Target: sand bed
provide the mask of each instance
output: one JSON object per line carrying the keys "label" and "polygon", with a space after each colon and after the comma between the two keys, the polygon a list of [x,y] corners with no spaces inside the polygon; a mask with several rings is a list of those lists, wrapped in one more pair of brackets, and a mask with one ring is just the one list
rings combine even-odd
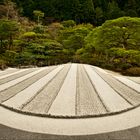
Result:
{"label": "sand bed", "polygon": [[27,103],[28,103],[29,100],[37,94],[35,93],[39,93],[37,92],[42,89],[57,73],[63,68],[63,66],[59,66],[59,67],[52,71],[48,74],[46,75],[42,78],[37,81],[27,88],[20,92],[16,95],[5,102],[2,104],[15,108],[21,108],[22,106],[23,105]]}
{"label": "sand bed", "polygon": [[9,68],[3,71],[0,71],[0,77],[11,73],[11,74],[15,72],[19,71],[19,69],[13,68]]}
{"label": "sand bed", "polygon": [[135,106],[135,105],[140,104],[140,94],[131,88],[123,84],[114,78],[114,77],[107,74],[106,75],[102,73],[97,70],[95,69],[97,68],[93,68],[95,72],[96,71],[110,86],[114,89],[114,90],[118,92],[118,94],[119,94],[127,100],[125,101],[127,101],[131,104]]}
{"label": "sand bed", "polygon": [[125,78],[127,78],[139,84],[140,84],[140,77],[132,77],[128,76]]}
{"label": "sand bed", "polygon": [[83,65],[81,65],[78,67],[77,80],[77,99],[76,103],[77,101],[76,115],[82,115],[95,114],[106,113],[107,111],[104,106],[94,88],[88,77],[88,76],[85,71]]}
{"label": "sand bed", "polygon": [[54,101],[49,111],[48,112],[49,114],[56,115],[71,115],[69,116],[75,115],[75,104],[76,88],[76,80],[77,64],[72,64],[72,65],[63,84],[59,92],[57,97]]}
{"label": "sand bed", "polygon": [[93,82],[93,86],[94,85],[96,90],[98,93],[104,104],[108,110],[108,111],[113,112],[121,110],[128,108],[129,108],[132,106],[127,102],[116,92],[98,75],[90,66],[85,65],[85,68],[90,77],[92,82]]}
{"label": "sand bed", "polygon": [[57,74],[49,84],[44,87],[40,93],[36,95],[34,99],[25,106],[24,107],[22,110],[25,111],[37,113],[41,113],[44,114],[48,113],[49,110],[53,102],[58,94],[59,91],[62,85],[69,70],[70,66],[71,65],[65,65],[63,69]]}
{"label": "sand bed", "polygon": [[[24,70],[20,70],[11,74],[3,76],[4,77],[0,77],[0,85],[11,81],[23,76],[32,72],[36,70],[37,69],[32,69],[26,70],[28,69],[22,69]],[[8,77],[5,77],[6,76]]]}
{"label": "sand bed", "polygon": [[121,76],[115,76],[116,80],[117,79],[126,85],[132,88],[133,89],[134,89],[138,92],[140,93],[140,85],[137,83],[133,82],[133,81]]}
{"label": "sand bed", "polygon": [[[69,64],[38,68],[33,68],[17,70],[11,73],[10,71],[5,75],[1,76],[0,82],[4,83],[0,85],[0,103],[4,106],[12,110],[22,113],[30,115],[49,117],[56,118],[81,118],[105,116],[122,113],[129,110],[139,106],[140,104],[140,94],[136,89],[140,85],[137,83],[127,79],[127,80],[136,84],[136,88],[125,84],[116,78],[111,74],[100,68],[88,65],[78,64],[73,64],[67,63]],[[126,78],[120,75],[119,77]]]}
{"label": "sand bed", "polygon": [[[9,99],[21,91],[28,87],[35,82],[45,75],[49,72],[55,68],[56,67],[52,67],[48,68],[42,68],[36,71],[22,77],[21,78],[25,77],[24,78],[24,80],[22,80],[22,81],[18,83],[18,81],[17,83],[15,78],[14,83],[13,85],[12,81],[8,83],[12,83],[13,86],[9,87],[9,84],[8,87],[5,86],[5,90],[1,91],[0,94],[0,102],[3,102]],[[0,87],[3,87],[2,84]],[[3,84],[5,85],[7,84]]]}

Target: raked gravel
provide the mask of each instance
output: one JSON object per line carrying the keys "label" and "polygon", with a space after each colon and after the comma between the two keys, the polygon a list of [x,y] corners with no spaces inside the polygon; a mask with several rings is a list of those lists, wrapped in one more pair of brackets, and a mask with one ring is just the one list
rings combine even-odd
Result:
{"label": "raked gravel", "polygon": [[75,104],[76,88],[76,82],[77,68],[77,64],[72,64],[72,65],[64,82],[59,92],[57,97],[54,101],[49,111],[48,112],[49,114],[56,115],[63,115],[61,114],[65,115],[74,116],[75,114]]}
{"label": "raked gravel", "polygon": [[8,74],[13,73],[17,71],[19,71],[19,69],[13,68],[9,68],[3,71],[0,71],[0,77]]}
{"label": "raked gravel", "polygon": [[132,77],[128,76],[125,78],[127,78],[139,84],[140,84],[140,77]]}
{"label": "raked gravel", "polygon": [[[20,81],[22,82],[17,83],[15,78],[15,80],[13,80],[16,84],[8,88],[7,88],[4,90],[0,92],[0,103],[5,101],[16,95],[16,94],[25,89],[41,78],[47,74],[55,68],[57,67],[55,66],[52,67],[42,68],[38,70],[22,77],[24,77],[24,80]],[[11,82],[13,81],[9,82],[9,83],[13,83]]]}
{"label": "raked gravel", "polygon": [[20,69],[22,70],[15,71],[15,72],[4,75],[0,76],[0,80],[8,77],[22,72],[26,71],[28,69]]}
{"label": "raked gravel", "polygon": [[87,73],[86,73],[84,68],[82,64],[78,66],[77,81],[77,97],[76,104],[77,102],[76,111],[76,115],[88,115],[99,114],[106,113],[107,111],[104,106],[94,88],[91,82],[88,77]]}
{"label": "raked gravel", "polygon": [[13,80],[1,85],[0,87],[0,91],[2,91],[8,88],[21,82],[21,81],[25,81],[24,80],[37,74],[37,73],[41,73],[40,72],[44,70],[42,69],[38,69],[40,70],[35,71],[24,76],[18,78],[14,80]]}
{"label": "raked gravel", "polygon": [[138,92],[140,93],[140,85],[137,83],[133,82],[133,81],[121,76],[114,76],[114,77],[126,85],[134,89]]}
{"label": "raked gravel", "polygon": [[129,102],[133,105],[135,106],[136,105],[140,104],[140,94],[134,90],[125,85],[117,80],[112,76],[108,74],[106,74],[106,75],[102,73],[95,68],[92,69],[97,72],[103,79],[104,80],[116,91]]}
{"label": "raked gravel", "polygon": [[9,70],[9,73],[0,76],[0,103],[12,109],[13,108],[23,111],[23,113],[42,116],[55,115],[51,117],[67,118],[91,117],[91,115],[96,116],[112,114],[121,113],[130,109],[137,107],[140,103],[140,95],[139,91],[140,84],[132,80],[128,77],[123,76],[114,74],[100,68],[93,66],[81,64],[74,64],[68,63],[68,64],[46,67],[41,68],[21,69],[8,69],[5,71],[0,71],[0,74],[5,73]]}
{"label": "raked gravel", "polygon": [[12,107],[18,109],[20,109],[21,106],[25,104],[41,89],[56,75],[63,67],[64,66],[60,66],[58,67],[43,77],[37,81],[27,88],[20,92],[16,95],[10,99],[3,103],[4,105]]}
{"label": "raked gravel", "polygon": [[37,70],[38,69],[32,69],[26,70],[28,69],[25,69],[18,71],[11,74],[12,75],[8,74],[10,75],[4,75],[8,77],[4,77],[3,75],[2,79],[0,76],[0,85],[11,81],[23,76]]}
{"label": "raked gravel", "polygon": [[71,65],[66,64],[63,69],[59,72],[58,73],[53,79],[50,83],[49,83],[36,95],[34,99],[25,106],[24,107],[22,110],[24,111],[36,113],[47,114],[53,102],[57,96],[60,89],[66,77],[68,72]]}
{"label": "raked gravel", "polygon": [[94,86],[95,86],[95,88],[98,93],[104,104],[110,112],[113,112],[123,110],[127,108],[133,107],[127,102],[125,101],[127,100],[125,100],[114,90],[96,73],[89,65],[85,65],[85,68],[92,81]]}

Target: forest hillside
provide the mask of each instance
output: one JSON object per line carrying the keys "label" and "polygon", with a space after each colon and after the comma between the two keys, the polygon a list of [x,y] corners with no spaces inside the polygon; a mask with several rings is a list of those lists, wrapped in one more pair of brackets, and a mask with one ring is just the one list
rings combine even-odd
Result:
{"label": "forest hillside", "polygon": [[140,75],[140,5],[140,1],[138,0],[84,0],[40,0],[0,0],[0,68],[4,69],[9,66],[14,67],[41,66],[46,66],[60,64],[69,62],[90,64],[113,70],[118,71],[124,74],[133,75]]}

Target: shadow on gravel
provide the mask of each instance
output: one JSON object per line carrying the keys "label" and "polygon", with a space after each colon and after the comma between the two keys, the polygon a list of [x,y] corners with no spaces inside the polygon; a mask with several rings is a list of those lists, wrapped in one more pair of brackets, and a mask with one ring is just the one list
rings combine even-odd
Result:
{"label": "shadow on gravel", "polygon": [[92,135],[82,136],[62,136],[46,134],[43,134],[28,132],[15,129],[2,125],[0,125],[0,140],[139,140],[140,138],[140,127],[137,127],[135,128],[122,131],[108,133]]}

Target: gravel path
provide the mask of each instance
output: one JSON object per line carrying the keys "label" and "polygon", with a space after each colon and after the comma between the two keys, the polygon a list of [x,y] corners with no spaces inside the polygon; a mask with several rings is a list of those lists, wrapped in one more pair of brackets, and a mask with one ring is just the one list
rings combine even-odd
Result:
{"label": "gravel path", "polygon": [[125,100],[115,91],[97,74],[89,65],[85,65],[85,68],[88,74],[91,79],[92,83],[93,81],[93,85],[94,85],[96,90],[100,96],[100,97],[102,100],[104,104],[110,112],[113,112],[123,110],[127,108],[133,107],[127,102],[125,101],[127,100]]}
{"label": "gravel path", "polygon": [[41,113],[44,114],[48,113],[48,111],[50,108],[53,102],[58,94],[59,91],[65,79],[70,67],[70,65],[66,64],[68,65],[64,65],[64,67],[54,78],[48,85],[47,84],[41,92],[40,90],[40,93],[36,95],[36,97],[21,110],[26,111],[37,113]]}
{"label": "gravel path", "polygon": [[140,93],[140,84],[138,84],[134,82],[133,81],[121,76],[114,76],[114,77],[126,85],[132,88],[133,89],[134,89],[138,92]]}
{"label": "gravel path", "polygon": [[88,75],[87,75],[83,66],[84,65],[78,65],[77,82],[77,99],[76,103],[77,101],[76,111],[76,115],[89,115],[105,113],[107,112],[99,97],[94,88],[92,84],[89,79]]}
{"label": "gravel path", "polygon": [[[6,86],[6,89],[0,92],[0,103],[5,101],[16,95],[18,93],[28,87],[35,82],[47,74],[55,68],[57,68],[53,66],[53,67],[42,68],[25,76],[23,76],[24,78],[24,80],[18,83],[17,84],[16,80],[14,80],[14,84],[12,82],[12,81],[8,83],[12,83],[13,85],[14,86],[12,86],[8,88]],[[0,87],[2,87],[1,85]]]}
{"label": "gravel path", "polygon": [[9,106],[14,108],[18,108],[17,109],[21,107],[21,106],[25,104],[40,91],[54,76],[63,68],[63,66],[59,66],[59,67],[49,73],[45,76],[40,79],[27,88],[17,94],[13,97],[7,101],[3,103],[4,105]]}
{"label": "gravel path", "polygon": [[77,68],[77,64],[72,64],[72,65],[64,82],[57,96],[48,112],[49,114],[56,115],[68,115],[70,116],[75,115],[75,104],[76,88],[76,80]]}
{"label": "gravel path", "polygon": [[[28,69],[24,69],[13,73],[10,75],[11,74],[3,76],[0,80],[0,85],[11,81],[18,78],[30,73],[37,70],[38,69],[32,69],[26,70]],[[5,77],[6,76],[8,77]]]}
{"label": "gravel path", "polygon": [[112,76],[108,74],[106,74],[106,75],[102,73],[95,68],[93,68],[95,72],[96,71],[109,85],[123,97],[130,103],[135,106],[136,105],[140,104],[140,94],[139,94],[134,90],[123,84],[117,80]]}
{"label": "gravel path", "polygon": [[117,115],[108,116],[104,117],[91,118],[87,119],[56,119],[40,117],[25,115],[11,111],[2,107],[0,107],[0,124],[3,124],[16,129],[39,133],[61,135],[71,135],[69,136],[76,135],[89,135],[105,133],[110,132],[123,130],[135,127],[140,126],[140,107],[137,108]]}

